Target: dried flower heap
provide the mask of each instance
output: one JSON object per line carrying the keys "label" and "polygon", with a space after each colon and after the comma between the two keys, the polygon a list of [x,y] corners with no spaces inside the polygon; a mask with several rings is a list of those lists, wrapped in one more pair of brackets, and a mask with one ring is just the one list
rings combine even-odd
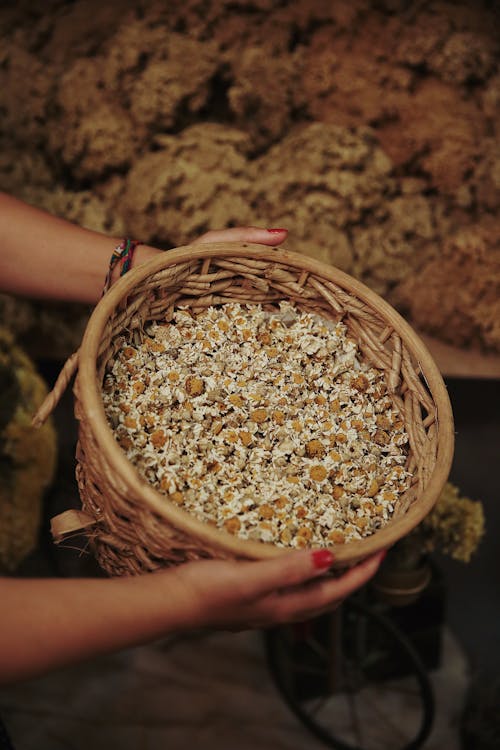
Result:
{"label": "dried flower heap", "polygon": [[256,305],[226,304],[194,316],[186,309],[177,309],[171,324],[151,323],[141,344],[124,344],[111,364],[102,388],[106,414],[119,443],[139,472],[172,501],[203,520],[240,537],[260,540],[287,547],[338,544],[370,535],[390,520],[399,496],[409,488],[412,476],[406,471],[407,441],[403,421],[386,389],[383,374],[362,360],[343,323],[330,321],[282,302],[273,312]]}

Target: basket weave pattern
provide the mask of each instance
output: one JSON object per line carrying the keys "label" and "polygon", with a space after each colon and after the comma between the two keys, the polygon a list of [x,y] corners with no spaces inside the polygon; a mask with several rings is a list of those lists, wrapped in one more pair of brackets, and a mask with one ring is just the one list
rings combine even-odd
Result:
{"label": "basket weave pattern", "polygon": [[[349,564],[395,541],[410,530],[433,506],[447,477],[452,453],[452,418],[444,386],[427,351],[415,353],[411,330],[385,302],[354,280],[324,264],[285,251],[248,245],[222,245],[184,247],[129,273],[107,294],[116,296],[99,322],[93,319],[106,298],[95,308],[80,353],[80,371],[75,384],[75,413],[80,422],[77,475],[83,508],[97,523],[89,533],[100,565],[112,575],[133,574],[204,557],[261,557],[284,552],[271,545],[234,538],[193,519],[142,480],[131,466],[121,469],[127,459],[113,439],[102,410],[97,424],[89,412],[88,389],[98,401],[105,370],[124,340],[138,342],[149,320],[171,321],[175,307],[186,306],[195,314],[209,306],[232,302],[274,305],[286,298],[302,309],[336,320],[342,319],[367,361],[384,372],[387,388],[404,422],[409,438],[408,468],[414,475],[412,487],[398,504],[392,522],[371,537],[360,542],[347,543],[338,549],[339,564]],[[82,364],[93,339],[94,363],[88,363],[95,380],[82,382]]]}

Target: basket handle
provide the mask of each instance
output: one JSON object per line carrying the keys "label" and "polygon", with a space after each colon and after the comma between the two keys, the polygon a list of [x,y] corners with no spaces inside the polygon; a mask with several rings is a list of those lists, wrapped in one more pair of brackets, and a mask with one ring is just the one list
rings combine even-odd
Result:
{"label": "basket handle", "polygon": [[79,350],[77,350],[67,360],[58,376],[56,381],[52,389],[45,398],[32,420],[33,427],[41,427],[58,403],[66,389],[71,379],[75,373],[78,367],[79,357]]}
{"label": "basket handle", "polygon": [[51,534],[55,543],[59,543],[69,536],[82,532],[96,525],[97,521],[90,515],[81,510],[74,509],[70,509],[59,514],[53,517],[50,522],[51,530]]}

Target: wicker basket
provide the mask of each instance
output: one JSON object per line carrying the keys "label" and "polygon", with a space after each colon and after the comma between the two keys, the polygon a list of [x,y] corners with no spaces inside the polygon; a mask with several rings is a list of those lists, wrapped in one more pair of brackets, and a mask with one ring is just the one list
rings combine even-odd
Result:
{"label": "wicker basket", "polygon": [[137,472],[115,440],[104,413],[100,390],[107,361],[113,357],[123,338],[140,335],[148,321],[170,319],[175,305],[189,305],[194,311],[232,301],[271,304],[287,298],[302,309],[344,321],[369,363],[385,371],[386,384],[403,417],[409,438],[408,468],[414,473],[413,485],[399,502],[391,522],[368,538],[335,547],[337,565],[346,566],[396,542],[418,524],[434,505],[447,478],[453,454],[453,420],[445,385],[428,351],[406,322],[383,300],[359,282],[332,267],[296,253],[250,244],[227,243],[185,246],[165,253],[138,267],[118,281],[97,305],[90,319],[79,351],[67,362],[50,397],[35,418],[40,423],[54,407],[76,368],[75,413],[80,423],[77,453],[77,476],[83,511],[69,511],[53,520],[53,534],[56,541],[85,528],[101,567],[111,575],[134,574],[185,561],[208,557],[260,559],[282,554],[286,551],[269,543],[238,539],[196,519],[155,490]]}

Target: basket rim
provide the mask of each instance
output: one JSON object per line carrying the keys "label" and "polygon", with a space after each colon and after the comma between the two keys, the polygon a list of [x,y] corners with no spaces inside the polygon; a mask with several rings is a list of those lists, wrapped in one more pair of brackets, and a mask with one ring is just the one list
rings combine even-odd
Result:
{"label": "basket rim", "polygon": [[76,385],[82,411],[92,424],[93,435],[107,462],[135,495],[140,497],[150,510],[172,524],[181,531],[191,533],[202,542],[241,557],[260,559],[270,558],[289,553],[292,549],[277,547],[272,543],[242,539],[202,522],[171,502],[141,477],[115,439],[106,418],[97,376],[96,364],[102,333],[116,307],[136,285],[163,269],[190,260],[195,261],[216,257],[236,257],[276,261],[308,272],[333,282],[375,309],[400,336],[413,357],[418,361],[436,407],[438,432],[438,440],[436,462],[427,486],[416,504],[412,504],[406,513],[369,537],[342,545],[328,545],[334,554],[337,563],[348,562],[366,557],[390,546],[413,529],[429,512],[437,500],[450,472],[454,449],[454,427],[451,405],[445,383],[428,349],[404,318],[380,296],[361,282],[333,266],[305,255],[278,247],[273,247],[237,242],[188,244],[165,252],[133,269],[114,284],[96,305],[88,321],[80,349],[79,366]]}

